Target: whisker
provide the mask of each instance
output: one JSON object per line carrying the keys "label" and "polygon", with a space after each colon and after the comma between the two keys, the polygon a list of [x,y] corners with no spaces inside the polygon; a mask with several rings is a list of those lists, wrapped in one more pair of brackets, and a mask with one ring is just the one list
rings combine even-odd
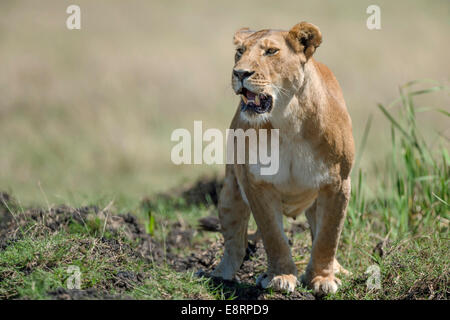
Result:
{"label": "whisker", "polygon": [[273,84],[271,85],[276,91],[277,89],[277,92],[286,96],[287,98],[288,94],[288,91],[285,89],[281,87],[277,86]]}
{"label": "whisker", "polygon": [[272,85],[280,91],[288,93],[288,90],[285,89],[279,86],[274,85]]}

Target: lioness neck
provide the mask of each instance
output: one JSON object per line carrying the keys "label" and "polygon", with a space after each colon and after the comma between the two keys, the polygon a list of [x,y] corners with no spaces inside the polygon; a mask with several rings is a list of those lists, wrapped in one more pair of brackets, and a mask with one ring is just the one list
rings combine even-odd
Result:
{"label": "lioness neck", "polygon": [[311,125],[307,127],[315,126],[319,130],[324,126],[322,114],[327,102],[326,91],[324,87],[319,73],[316,67],[316,62],[311,58],[304,66],[304,77],[297,86],[298,90],[287,103],[285,107],[276,112],[270,120],[271,124],[274,128],[283,128],[280,133],[287,132],[296,136],[306,134],[304,123],[307,122]]}

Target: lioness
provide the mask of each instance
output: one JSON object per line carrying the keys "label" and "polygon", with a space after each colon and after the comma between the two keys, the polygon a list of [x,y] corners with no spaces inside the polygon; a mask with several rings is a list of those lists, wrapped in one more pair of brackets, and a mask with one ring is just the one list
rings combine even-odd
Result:
{"label": "lioness", "polygon": [[335,258],[350,195],[350,173],[354,159],[354,145],[351,122],[339,84],[330,70],[324,65],[314,60],[312,56],[322,40],[321,32],[313,24],[301,22],[288,31],[272,30],[251,31],[247,28],[237,31],[234,37],[234,43],[237,47],[232,75],[232,85],[235,93],[242,97],[231,124],[231,129],[279,129],[279,171],[273,175],[260,175],[260,164],[227,164],[225,181],[219,202],[219,216],[225,243],[224,256],[211,275],[231,280],[240,267],[246,252],[248,220],[252,211],[268,257],[268,270],[257,279],[257,284],[265,288],[271,287],[277,290],[292,292],[297,284],[297,269],[292,258],[287,238],[284,233],[282,216],[295,217],[305,211],[311,230],[312,242],[311,259],[301,280],[319,294],[335,293],[341,281],[334,274],[345,271]]}

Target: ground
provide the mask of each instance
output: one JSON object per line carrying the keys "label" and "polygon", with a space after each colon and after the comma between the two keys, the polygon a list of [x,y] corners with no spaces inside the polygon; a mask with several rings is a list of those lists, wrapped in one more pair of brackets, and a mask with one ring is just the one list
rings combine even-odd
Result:
{"label": "ground", "polygon": [[[58,206],[49,209],[21,208],[10,194],[2,193],[0,211],[0,299],[236,299],[240,300],[269,299],[317,299],[309,290],[300,286],[293,294],[285,294],[262,289],[255,286],[256,276],[264,271],[266,258],[262,244],[249,244],[246,258],[234,281],[223,281],[206,276],[219,261],[223,247],[221,235],[217,231],[220,227],[216,215],[217,194],[221,187],[220,179],[202,179],[187,189],[181,188],[143,200],[136,212],[116,213],[111,202],[104,207],[92,206],[77,208]],[[355,235],[365,230],[348,230],[352,225],[347,225],[338,254],[341,263],[352,271],[352,275],[343,277],[343,286],[338,293],[324,299],[447,299],[449,294],[448,241],[430,234],[394,242],[369,234]],[[307,222],[303,217],[297,221],[286,221],[286,231],[291,242],[294,258],[300,272],[305,268],[309,256],[310,240]],[[369,290],[366,283],[370,275],[365,272],[370,265],[380,266],[380,289]],[[81,289],[68,289],[69,266],[78,266],[81,273]],[[366,242],[352,241],[353,236]]]}

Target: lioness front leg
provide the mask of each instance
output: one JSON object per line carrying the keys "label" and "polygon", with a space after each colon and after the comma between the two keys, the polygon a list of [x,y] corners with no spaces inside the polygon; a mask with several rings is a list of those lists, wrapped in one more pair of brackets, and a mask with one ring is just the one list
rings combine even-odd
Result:
{"label": "lioness front leg", "polygon": [[313,241],[311,253],[311,258],[304,275],[302,279],[307,285],[313,289],[316,294],[321,295],[331,293],[335,293],[341,283],[339,279],[334,276],[337,268],[335,256],[346,213],[346,210],[350,195],[350,177],[343,181],[339,187],[332,186],[328,186],[320,190],[317,200],[314,217],[311,211],[307,212],[308,221],[314,222],[311,224]]}
{"label": "lioness front leg", "polygon": [[244,259],[247,246],[247,231],[250,214],[250,210],[248,206],[243,200],[235,177],[234,170],[231,166],[227,166],[224,185],[220,194],[219,202],[218,206],[221,229],[224,239],[224,253],[220,263],[213,272],[211,276],[219,277],[227,280],[231,280],[239,269]]}
{"label": "lioness front leg", "polygon": [[261,234],[268,260],[268,267],[267,272],[258,277],[257,284],[264,288],[271,288],[281,291],[293,292],[297,284],[297,269],[293,261],[289,244],[283,228],[281,201],[279,194],[269,185],[251,187],[247,195],[258,229]]}
{"label": "lioness front leg", "polygon": [[[317,201],[315,201],[312,206],[307,209],[305,213],[308,223],[310,227],[311,238],[312,242],[314,242],[316,230],[316,221]],[[346,275],[352,274],[350,272],[340,265],[340,264],[335,257],[334,262],[334,273],[340,273]]]}

